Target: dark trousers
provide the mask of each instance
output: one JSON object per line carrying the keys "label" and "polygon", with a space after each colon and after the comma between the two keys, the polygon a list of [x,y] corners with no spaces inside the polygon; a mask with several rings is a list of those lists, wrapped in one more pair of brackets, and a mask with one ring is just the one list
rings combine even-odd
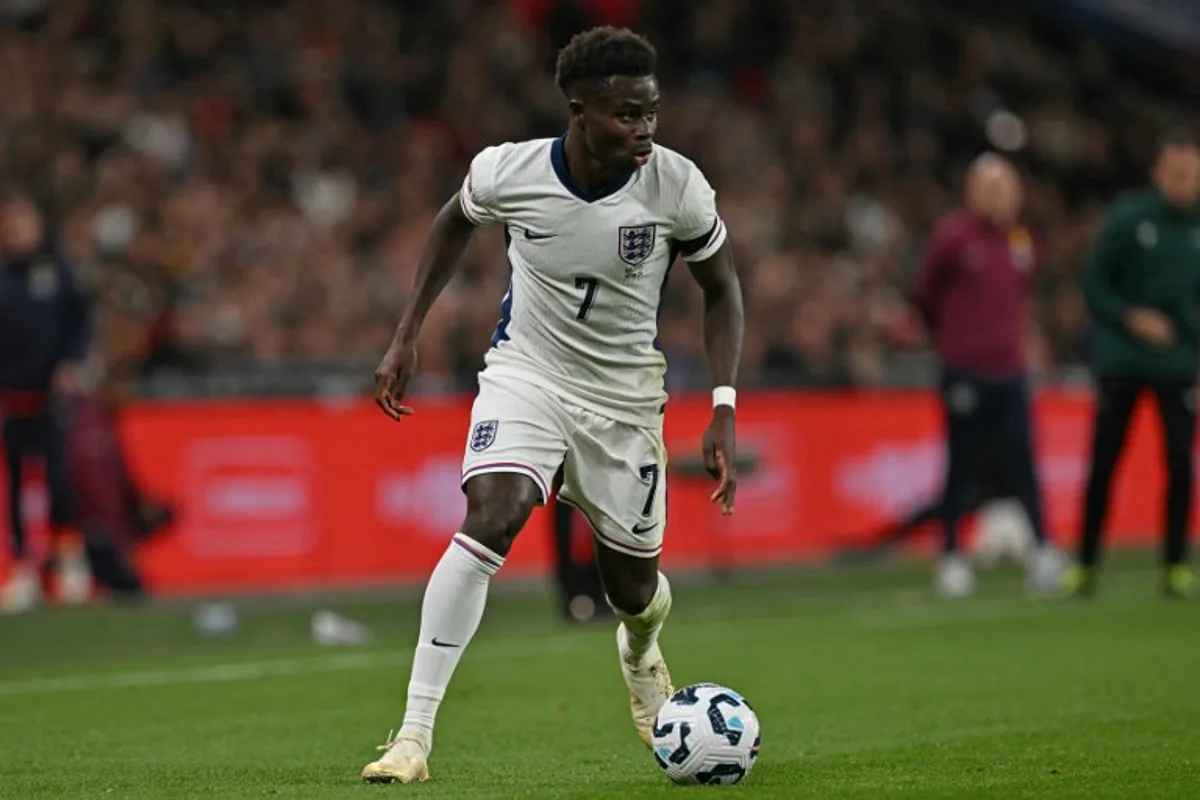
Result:
{"label": "dark trousers", "polygon": [[1098,381],[1096,411],[1090,475],[1085,497],[1084,519],[1079,554],[1080,564],[1093,567],[1100,559],[1102,528],[1107,514],[1112,477],[1124,446],[1130,420],[1139,397],[1147,391],[1155,395],[1165,441],[1164,453],[1169,478],[1165,500],[1166,533],[1163,557],[1168,566],[1186,561],[1188,544],[1187,529],[1191,509],[1193,470],[1192,455],[1196,424],[1196,398],[1194,384],[1188,381],[1152,381],[1136,379],[1102,378]]}
{"label": "dark trousers", "polygon": [[569,504],[553,501],[554,525],[553,523],[556,561],[556,575],[562,612],[567,619],[576,619],[571,610],[572,602],[583,596],[592,601],[592,616],[608,617],[610,613],[604,591],[602,580],[592,552],[586,558],[576,557],[576,544],[580,535],[591,536],[591,531],[579,523],[578,512]]}
{"label": "dark trousers", "polygon": [[[903,520],[888,523],[867,538],[867,548],[879,552],[885,551],[915,535],[926,526],[942,519],[945,500],[943,496],[914,509]],[[963,496],[959,509],[960,517],[972,515],[989,502],[1013,497],[1007,472],[1000,476],[996,476],[994,467],[988,463],[981,475],[973,475]]]}
{"label": "dark trousers", "polygon": [[955,553],[958,548],[958,528],[969,498],[975,465],[983,449],[991,442],[998,442],[997,453],[1007,474],[1012,491],[1025,510],[1038,544],[1047,542],[1034,457],[1027,382],[1023,376],[1006,379],[983,379],[948,370],[943,377],[941,392],[947,431],[947,464],[941,513],[944,553]]}
{"label": "dark trousers", "polygon": [[3,449],[8,481],[9,505],[9,525],[13,556],[22,560],[26,555],[27,544],[23,515],[21,492],[21,478],[24,465],[31,459],[39,456],[43,459],[50,498],[50,520],[53,527],[60,528],[71,523],[69,480],[67,465],[67,429],[64,411],[57,411],[33,417],[12,417],[4,419],[2,427]]}

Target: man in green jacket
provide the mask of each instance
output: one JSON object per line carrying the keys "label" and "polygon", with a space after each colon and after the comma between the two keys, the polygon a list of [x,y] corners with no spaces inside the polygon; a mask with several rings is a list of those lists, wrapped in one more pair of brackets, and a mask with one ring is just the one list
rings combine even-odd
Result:
{"label": "man in green jacket", "polygon": [[1089,257],[1083,275],[1083,289],[1094,324],[1094,367],[1097,380],[1097,405],[1091,465],[1077,567],[1067,575],[1069,593],[1091,594],[1100,553],[1101,530],[1107,510],[1111,480],[1137,400],[1146,391],[1154,394],[1166,439],[1165,449],[1169,480],[1165,513],[1166,524],[1164,593],[1171,598],[1191,595],[1194,581],[1187,564],[1187,533],[1192,495],[1192,461],[1196,416],[1196,384],[1200,331],[1198,316],[1200,302],[1200,146],[1190,134],[1176,130],[1161,140],[1153,172],[1154,189],[1117,201]]}

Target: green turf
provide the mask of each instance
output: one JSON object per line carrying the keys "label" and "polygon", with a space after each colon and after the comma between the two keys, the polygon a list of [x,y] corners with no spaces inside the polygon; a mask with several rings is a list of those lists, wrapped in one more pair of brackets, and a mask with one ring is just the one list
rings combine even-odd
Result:
{"label": "green turf", "polygon": [[[0,798],[353,798],[410,795],[432,798],[545,798],[677,797],[722,790],[670,786],[632,732],[610,627],[564,628],[554,622],[545,596],[497,595],[443,707],[430,783],[420,787],[360,786],[357,773],[399,718],[417,609],[413,597],[295,598],[244,604],[240,630],[225,640],[195,634],[189,606],[55,611],[0,621]],[[981,596],[957,605],[931,600],[924,572],[897,568],[764,576],[693,585],[677,580],[675,613],[663,640],[677,683],[711,680],[730,684],[752,700],[764,725],[762,757],[735,796],[794,798],[1200,798],[1200,706],[1195,697],[1200,651],[1195,607],[1157,599],[1157,574],[1144,564],[1126,562],[1107,573],[1102,595],[1090,603],[1040,603],[1025,598],[1016,575],[985,575]],[[315,607],[330,607],[373,627],[379,641],[363,648],[322,649],[308,642],[308,617]]]}

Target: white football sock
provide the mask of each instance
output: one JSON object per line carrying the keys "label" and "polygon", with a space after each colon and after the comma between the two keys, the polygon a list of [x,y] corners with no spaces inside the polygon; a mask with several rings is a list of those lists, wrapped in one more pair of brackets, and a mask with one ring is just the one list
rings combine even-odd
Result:
{"label": "white football sock", "polygon": [[629,615],[619,609],[615,609],[618,617],[626,627],[628,652],[622,652],[622,657],[629,661],[638,662],[654,645],[672,606],[672,596],[669,582],[663,573],[659,573],[657,591],[645,609],[637,615]]}
{"label": "white football sock", "polygon": [[430,745],[437,711],[460,657],[476,631],[483,615],[490,578],[503,566],[504,558],[469,537],[458,532],[432,573],[424,595],[419,639],[414,656],[407,697],[407,705],[401,732],[420,734]]}

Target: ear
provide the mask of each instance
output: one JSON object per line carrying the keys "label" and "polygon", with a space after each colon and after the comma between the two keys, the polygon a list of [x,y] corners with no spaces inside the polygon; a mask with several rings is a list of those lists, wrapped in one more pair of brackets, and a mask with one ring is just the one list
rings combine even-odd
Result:
{"label": "ear", "polygon": [[582,127],[585,114],[585,106],[583,101],[579,99],[569,99],[569,114],[571,122],[576,125]]}

